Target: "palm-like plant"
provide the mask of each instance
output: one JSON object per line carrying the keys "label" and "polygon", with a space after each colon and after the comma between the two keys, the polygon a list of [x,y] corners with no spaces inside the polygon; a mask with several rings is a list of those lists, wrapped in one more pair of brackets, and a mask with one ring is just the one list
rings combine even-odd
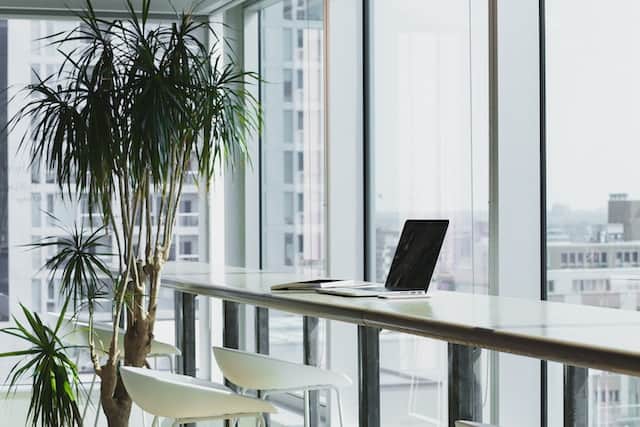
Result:
{"label": "palm-like plant", "polygon": [[[89,0],[80,18],[82,24],[70,32],[51,36],[50,41],[64,57],[64,62],[56,76],[48,76],[27,87],[28,101],[10,121],[10,129],[25,118],[31,122],[31,128],[23,137],[21,147],[29,150],[33,164],[43,164],[54,172],[63,194],[75,198],[86,197],[89,213],[99,217],[117,244],[117,273],[113,281],[113,333],[106,361],[100,363],[94,348],[90,348],[94,368],[101,381],[101,401],[110,426],[127,426],[132,403],[118,376],[117,367],[120,359],[130,366],[143,366],[153,337],[162,267],[168,259],[175,221],[185,176],[194,164],[199,181],[208,185],[221,165],[244,157],[246,134],[258,130],[260,123],[259,105],[245,88],[257,75],[237,70],[232,57],[221,57],[221,46],[210,25],[196,20],[189,12],[178,13],[175,22],[168,25],[151,25],[149,21],[150,0],[142,0],[142,12],[136,13],[131,1],[127,0],[128,19],[111,21],[97,17]],[[75,273],[62,274],[63,288],[82,287]],[[119,348],[117,336],[121,320],[126,322],[124,348]],[[59,258],[59,268],[70,262],[66,255]],[[79,289],[78,293],[91,300],[92,294]],[[205,39],[213,41],[209,47]]]}
{"label": "palm-like plant", "polygon": [[20,306],[27,321],[25,325],[14,317],[15,327],[5,328],[0,331],[2,333],[16,337],[30,345],[28,349],[4,353],[0,353],[0,357],[19,357],[23,358],[12,368],[9,374],[9,390],[14,389],[24,377],[32,376],[32,390],[30,404],[27,416],[34,427],[38,425],[55,427],[74,426],[83,426],[76,398],[78,389],[79,380],[76,366],[69,358],[67,354],[68,347],[63,344],[59,336],[67,305],[66,303],[53,329],[43,322],[37,314],[30,312],[25,306]]}

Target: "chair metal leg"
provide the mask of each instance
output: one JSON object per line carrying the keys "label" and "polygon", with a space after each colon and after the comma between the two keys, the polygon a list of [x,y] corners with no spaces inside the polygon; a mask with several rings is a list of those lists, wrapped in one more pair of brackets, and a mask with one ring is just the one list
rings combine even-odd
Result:
{"label": "chair metal leg", "polygon": [[267,427],[265,415],[264,414],[260,414],[256,417],[257,419],[257,427]]}
{"label": "chair metal leg", "polygon": [[305,389],[304,394],[304,427],[309,427],[310,413],[310,404],[309,391]]}
{"label": "chair metal leg", "polygon": [[152,423],[152,427],[159,427],[159,421],[158,416],[154,416]]}
{"label": "chair metal leg", "polygon": [[101,410],[101,400],[99,397],[95,416],[94,427],[97,427],[100,414]]}
{"label": "chair metal leg", "polygon": [[96,380],[97,376],[94,372],[89,390],[87,394],[87,399],[82,415],[82,421],[84,422],[88,408],[91,402],[91,397]]}
{"label": "chair metal leg", "polygon": [[338,411],[339,415],[340,427],[344,427],[343,413],[342,408],[342,402],[340,390],[338,388],[334,388],[334,390],[336,394]]}

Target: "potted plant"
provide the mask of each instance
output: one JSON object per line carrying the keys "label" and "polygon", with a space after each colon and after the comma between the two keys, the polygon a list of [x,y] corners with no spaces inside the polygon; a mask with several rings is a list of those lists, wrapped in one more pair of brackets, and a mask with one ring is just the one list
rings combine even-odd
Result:
{"label": "potted plant", "polygon": [[[143,367],[154,335],[161,274],[169,255],[176,216],[186,174],[194,164],[200,184],[208,186],[221,166],[244,160],[247,134],[260,130],[260,107],[245,87],[257,80],[256,74],[238,70],[232,56],[222,56],[221,44],[209,23],[197,20],[188,10],[176,14],[175,22],[157,25],[149,20],[150,0],[143,0],[139,13],[128,0],[126,19],[107,20],[98,16],[89,0],[80,16],[80,25],[72,31],[51,36],[48,40],[66,58],[56,76],[46,76],[25,88],[29,100],[10,121],[10,131],[19,121],[28,120],[31,125],[21,141],[21,149],[28,150],[33,164],[43,164],[53,172],[64,196],[75,199],[85,198],[91,218],[99,217],[104,229],[115,241],[117,263],[109,291],[112,301],[112,335],[105,360],[100,360],[92,342],[89,346],[93,368],[101,380],[100,400],[110,427],[128,426],[132,403],[118,375],[118,364]],[[62,275],[62,290],[83,300],[92,300],[97,293],[91,291],[93,284],[77,272]],[[67,270],[71,258],[83,259],[88,254],[81,250],[70,250],[59,256],[53,269]],[[119,326],[125,323],[124,348],[118,346]],[[211,46],[202,40],[209,38]]]}

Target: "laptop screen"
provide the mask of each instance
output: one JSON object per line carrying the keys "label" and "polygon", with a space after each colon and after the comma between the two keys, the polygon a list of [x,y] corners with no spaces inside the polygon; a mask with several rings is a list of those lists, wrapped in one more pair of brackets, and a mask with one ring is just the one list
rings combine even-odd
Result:
{"label": "laptop screen", "polygon": [[427,290],[439,256],[449,222],[448,220],[407,220],[404,225],[385,284],[385,288],[397,290],[403,289],[412,290]]}

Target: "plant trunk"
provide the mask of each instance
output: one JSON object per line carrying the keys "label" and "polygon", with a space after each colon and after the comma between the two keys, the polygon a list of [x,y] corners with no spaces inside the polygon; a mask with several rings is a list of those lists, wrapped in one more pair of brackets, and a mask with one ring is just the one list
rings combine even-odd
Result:
{"label": "plant trunk", "polygon": [[101,392],[100,394],[102,409],[107,419],[108,427],[128,427],[132,404],[131,398],[126,391],[117,370],[117,366],[103,365],[101,375]]}
{"label": "plant trunk", "polygon": [[[132,401],[126,390],[119,374],[117,366],[102,365],[101,382],[101,400],[103,411],[107,419],[109,427],[128,427],[132,405]],[[124,365],[128,366],[141,367],[145,366],[147,356],[149,352],[151,340],[153,336],[149,329],[149,322],[146,320],[138,320],[128,326],[124,338],[124,349],[119,350],[124,352]]]}

